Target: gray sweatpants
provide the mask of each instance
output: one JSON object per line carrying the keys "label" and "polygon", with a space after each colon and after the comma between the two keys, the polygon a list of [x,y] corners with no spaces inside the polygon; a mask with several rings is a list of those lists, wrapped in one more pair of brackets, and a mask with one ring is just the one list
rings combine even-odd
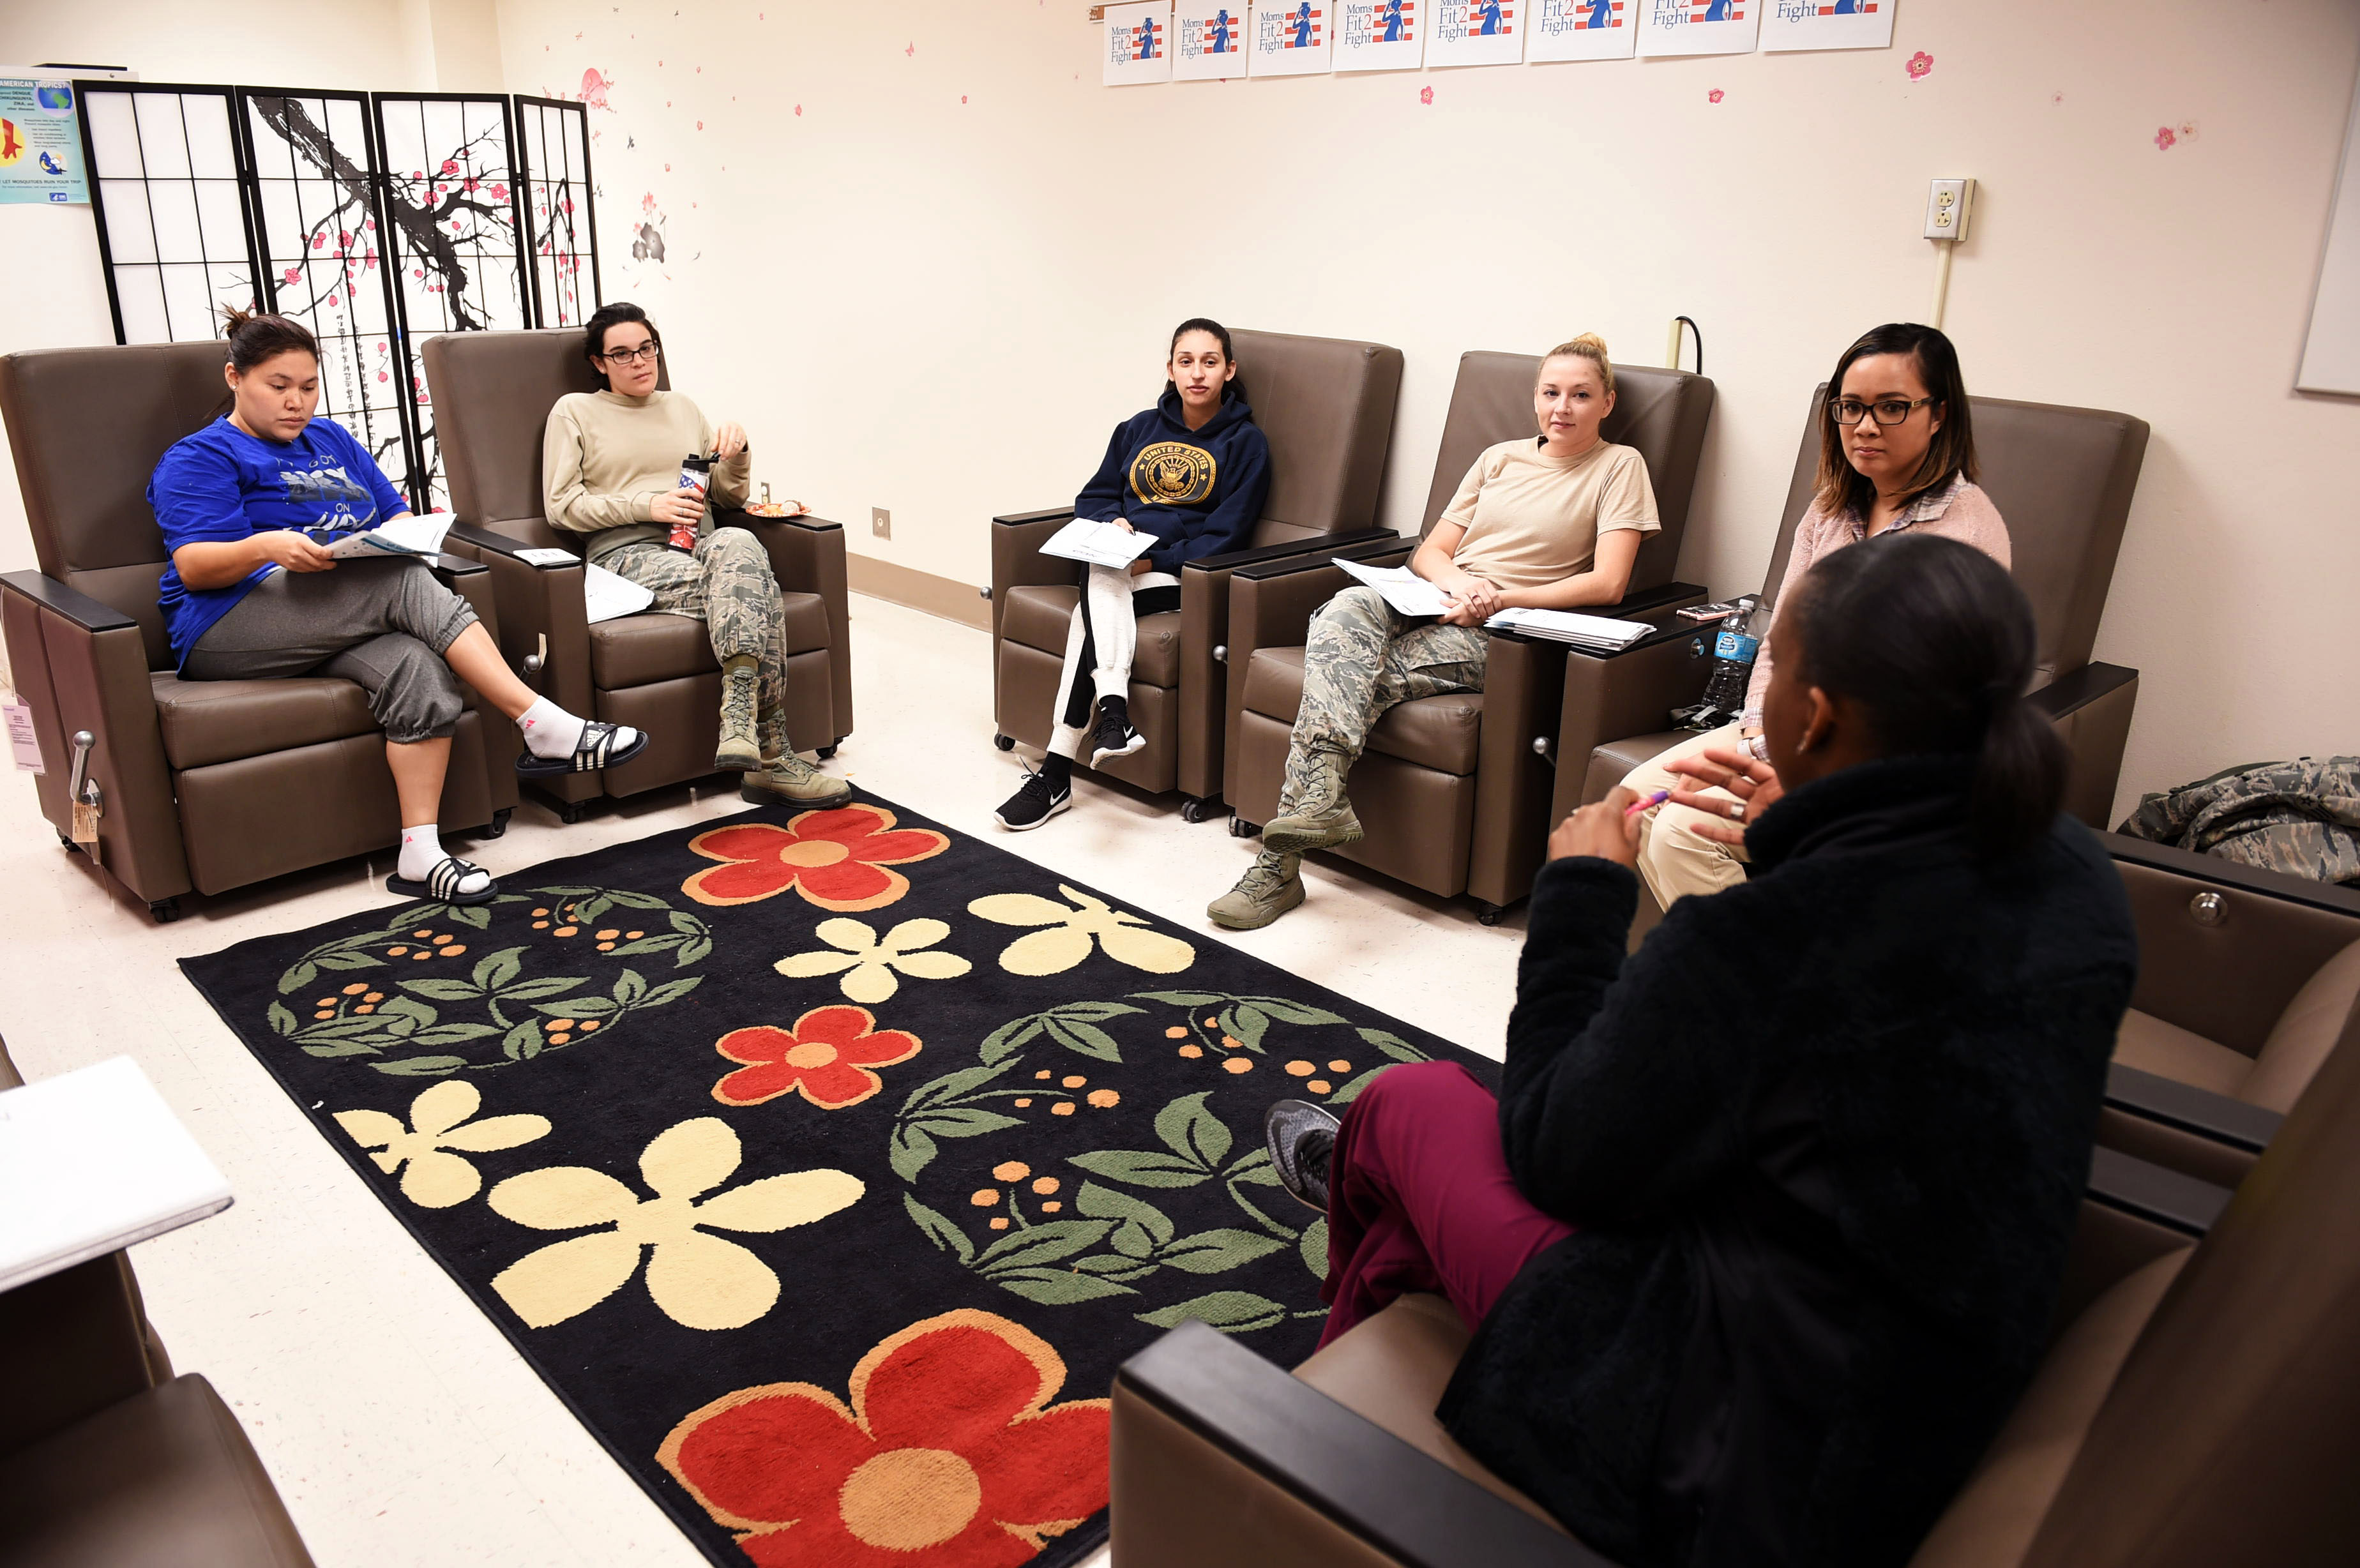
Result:
{"label": "gray sweatpants", "polygon": [[465,600],[443,586],[420,561],[347,561],[322,573],[275,572],[253,588],[191,647],[179,671],[183,679],[201,681],[263,679],[313,674],[348,679],[368,692],[371,709],[388,740],[405,744],[450,735],[464,708],[464,691],[442,655],[477,617]]}

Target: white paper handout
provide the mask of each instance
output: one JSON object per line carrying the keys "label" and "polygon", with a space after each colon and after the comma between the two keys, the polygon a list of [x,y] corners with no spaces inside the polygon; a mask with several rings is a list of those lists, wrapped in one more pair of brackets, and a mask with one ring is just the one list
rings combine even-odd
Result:
{"label": "white paper handout", "polygon": [[1109,5],[1104,7],[1104,33],[1102,40],[1102,85],[1110,86],[1165,82],[1172,79],[1171,30],[1173,0],[1144,0],[1141,3]]}
{"label": "white paper handout", "polygon": [[654,591],[600,566],[585,562],[584,583],[586,621],[594,624],[639,613],[653,604]]}
{"label": "white paper handout", "polygon": [[1171,30],[1172,77],[1177,81],[1206,81],[1246,76],[1251,16],[1245,4],[1202,4],[1196,0],[1179,0],[1174,10]]}
{"label": "white paper handout", "polygon": [[1417,69],[1422,63],[1430,11],[1437,0],[1343,0],[1336,6],[1339,22],[1334,53],[1334,69],[1338,72]]}
{"label": "white paper handout", "polygon": [[1637,16],[1646,0],[1538,0],[1525,59],[1533,62],[1625,59],[1633,54],[1637,32]]}
{"label": "white paper handout", "polygon": [[1251,6],[1252,29],[1248,74],[1254,77],[1325,73],[1331,70],[1333,38],[1333,8],[1337,0],[1255,0]]}
{"label": "white paper handout", "polygon": [[1523,60],[1527,13],[1534,0],[1434,0],[1433,30],[1426,47],[1426,63],[1430,67],[1518,64]]}
{"label": "white paper handout", "polygon": [[1488,627],[1511,630],[1584,648],[1612,651],[1623,648],[1657,629],[1646,623],[1580,614],[1577,612],[1519,607],[1501,610],[1485,623]]}
{"label": "white paper handout", "polygon": [[438,552],[453,519],[448,513],[424,516],[412,515],[389,520],[377,528],[347,533],[327,547],[332,559],[347,560],[384,555],[431,555]]}
{"label": "white paper handout", "polygon": [[1156,536],[1123,528],[1113,521],[1075,518],[1039,548],[1042,553],[1112,568],[1126,567],[1158,542]]}
{"label": "white paper handout", "polygon": [[1890,48],[1896,0],[1761,0],[1764,6],[1759,44],[1764,52]]}
{"label": "white paper handout", "polygon": [[1762,7],[1769,0],[1638,0],[1642,7],[1637,52],[1642,57],[1707,55],[1754,52]]}
{"label": "white paper handout", "polygon": [[1439,616],[1448,606],[1440,588],[1404,567],[1370,568],[1348,560],[1337,559],[1332,563],[1353,578],[1378,590],[1392,608],[1401,615],[1421,617]]}

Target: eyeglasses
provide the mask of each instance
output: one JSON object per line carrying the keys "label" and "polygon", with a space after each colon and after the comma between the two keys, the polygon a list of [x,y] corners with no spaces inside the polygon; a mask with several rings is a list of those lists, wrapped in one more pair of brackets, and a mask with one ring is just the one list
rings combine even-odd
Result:
{"label": "eyeglasses", "polygon": [[650,342],[637,348],[608,351],[600,356],[607,361],[616,364],[652,363],[660,356],[660,348],[655,343]]}
{"label": "eyeglasses", "polygon": [[1835,419],[1840,425],[1855,426],[1872,412],[1878,426],[1894,426],[1905,422],[1916,408],[1938,401],[1936,397],[1929,397],[1914,400],[1893,398],[1879,400],[1872,404],[1850,397],[1830,398],[1829,405]]}

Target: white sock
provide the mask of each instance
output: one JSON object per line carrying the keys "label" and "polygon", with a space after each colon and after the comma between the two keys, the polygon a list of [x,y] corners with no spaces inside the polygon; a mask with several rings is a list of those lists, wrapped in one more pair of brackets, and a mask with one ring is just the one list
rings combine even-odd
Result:
{"label": "white sock", "polygon": [[545,697],[538,700],[516,722],[530,752],[538,758],[549,759],[569,756],[577,746],[585,723]]}
{"label": "white sock", "polygon": [[[447,856],[440,843],[438,827],[432,824],[404,828],[396,874],[405,880],[421,882]],[[476,892],[488,884],[489,875],[478,869],[461,881],[458,891],[469,894]]]}

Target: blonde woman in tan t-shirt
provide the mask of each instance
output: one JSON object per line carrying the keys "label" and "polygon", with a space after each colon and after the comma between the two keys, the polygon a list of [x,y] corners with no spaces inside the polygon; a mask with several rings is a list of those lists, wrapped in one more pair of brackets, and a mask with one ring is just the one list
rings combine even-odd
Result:
{"label": "blonde woman in tan t-shirt", "polygon": [[1586,333],[1550,351],[1541,365],[1533,397],[1538,433],[1484,451],[1412,559],[1410,569],[1442,590],[1447,607],[1439,619],[1412,619],[1394,612],[1376,588],[1357,585],[1337,593],[1316,612],[1306,648],[1303,697],[1292,735],[1278,812],[1262,831],[1262,850],[1236,887],[1208,907],[1208,919],[1230,930],[1263,927],[1303,901],[1300,855],[1360,840],[1364,833],[1345,794],[1346,779],[1373,724],[1390,707],[1412,698],[1483,690],[1488,648],[1484,622],[1505,607],[1565,609],[1612,604],[1624,596],[1641,539],[1660,528],[1644,460],[1635,450],[1603,441],[1600,427],[1614,408],[1614,376],[1602,340]]}

